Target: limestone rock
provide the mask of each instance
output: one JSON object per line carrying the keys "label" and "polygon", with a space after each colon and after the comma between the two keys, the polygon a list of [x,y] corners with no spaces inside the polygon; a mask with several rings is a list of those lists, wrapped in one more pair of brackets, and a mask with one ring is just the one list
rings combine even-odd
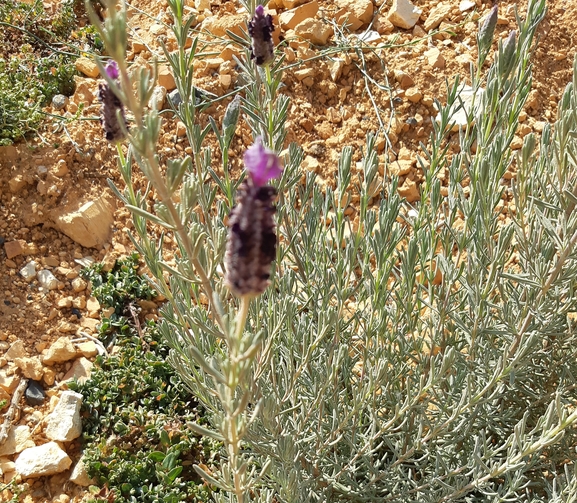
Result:
{"label": "limestone rock", "polygon": [[385,15],[379,15],[376,20],[374,27],[380,35],[386,35],[391,33],[394,31],[395,27]]}
{"label": "limestone rock", "polygon": [[341,75],[345,64],[344,60],[341,58],[335,58],[333,61],[329,62],[329,65],[331,78],[333,82],[337,82]]}
{"label": "limestone rock", "polygon": [[431,10],[424,24],[424,29],[428,32],[438,27],[449,15],[451,11],[452,6],[448,4],[438,4]]}
{"label": "limestone rock", "polygon": [[414,86],[415,83],[412,77],[411,77],[405,72],[401,70],[396,70],[394,71],[395,79],[400,85],[402,89],[407,89],[413,86]]}
{"label": "limestone rock", "polygon": [[331,26],[317,19],[309,18],[298,24],[294,29],[296,35],[299,36],[315,45],[323,46],[327,44],[328,40],[333,34],[333,30]]}
{"label": "limestone rock", "polygon": [[96,64],[90,59],[85,57],[81,57],[76,60],[75,66],[78,71],[83,74],[89,77],[94,78],[98,77],[100,73],[98,68]]}
{"label": "limestone rock", "polygon": [[46,421],[47,426],[45,432],[47,438],[61,442],[68,442],[80,436],[82,429],[80,414],[80,409],[82,401],[82,395],[73,391],[68,390],[63,392],[58,403],[52,412],[47,416]]}
{"label": "limestone rock", "polygon": [[459,10],[462,12],[464,12],[475,7],[476,5],[476,3],[474,1],[470,0],[462,0],[459,5]]}
{"label": "limestone rock", "polygon": [[58,280],[51,271],[44,269],[39,271],[37,275],[40,283],[44,290],[55,290],[58,286]]}
{"label": "limestone rock", "polygon": [[114,219],[114,208],[109,199],[103,196],[95,200],[85,202],[77,209],[68,206],[53,212],[53,218],[57,229],[64,233],[71,239],[82,246],[90,248],[105,244],[109,238],[110,233]]}
{"label": "limestone rock", "polygon": [[4,483],[8,483],[14,475],[15,467],[15,463],[7,457],[0,457],[0,471],[4,476]]}
{"label": "limestone rock", "polygon": [[414,181],[409,178],[406,178],[402,186],[398,187],[398,192],[400,196],[405,198],[409,203],[414,202],[420,200],[420,194],[419,189]]}
{"label": "limestone rock", "polygon": [[412,169],[414,163],[410,160],[398,160],[393,162],[389,166],[389,170],[392,175],[401,176],[407,175]]}
{"label": "limestone rock", "polygon": [[205,19],[202,24],[202,29],[206,30],[218,37],[223,37],[227,36],[227,30],[235,34],[235,35],[242,36],[242,30],[249,32],[246,24],[247,16],[242,14],[237,14],[235,15],[212,16]]}
{"label": "limestone rock", "polygon": [[167,90],[165,87],[159,85],[154,88],[149,104],[150,108],[154,110],[159,111],[163,109],[166,100]]}
{"label": "limestone rock", "polygon": [[356,0],[352,1],[348,0],[336,0],[336,5],[341,8],[345,9],[352,14],[353,17],[361,22],[361,25],[365,25],[369,23],[372,19],[374,8],[373,4],[371,0]]}
{"label": "limestone rock", "polygon": [[83,103],[87,106],[93,103],[95,96],[94,81],[87,79],[81,77],[75,76],[74,81],[75,79],[76,86],[74,94],[72,97],[71,101],[77,105]]}
{"label": "limestone rock", "polygon": [[83,383],[90,378],[91,370],[94,364],[89,360],[87,358],[81,357],[73,363],[72,367],[69,370],[63,377],[63,382],[67,382],[72,380],[76,380],[81,383]]}
{"label": "limestone rock", "polygon": [[11,259],[15,257],[23,254],[26,247],[26,242],[23,240],[17,240],[13,241],[5,242],[4,246],[7,259]]}
{"label": "limestone rock", "polygon": [[31,437],[32,437],[30,428],[26,425],[20,425],[18,426],[14,426],[9,430],[8,435],[4,443],[0,447],[0,456],[7,456],[12,454],[21,452],[25,449],[36,446],[35,444]]}
{"label": "limestone rock", "polygon": [[407,89],[405,93],[405,97],[411,102],[413,103],[417,103],[421,100],[422,96],[422,94],[419,90],[419,89],[415,87],[410,87],[412,88]]}
{"label": "limestone rock", "polygon": [[70,360],[76,357],[76,351],[72,343],[68,337],[60,337],[49,348],[43,358],[43,363],[49,365]]}
{"label": "limestone rock", "polygon": [[20,339],[11,344],[9,348],[3,356],[8,360],[14,360],[17,358],[22,358],[28,356],[24,346],[24,344]]}
{"label": "limestone rock", "polygon": [[285,29],[293,29],[304,20],[314,17],[318,12],[319,6],[317,1],[313,0],[297,7],[283,12],[279,17],[279,24]]}
{"label": "limestone rock", "polygon": [[24,377],[37,381],[42,379],[44,371],[40,358],[36,356],[37,357],[33,357],[15,358],[14,362],[18,368],[20,368]]}
{"label": "limestone rock", "polygon": [[165,65],[162,65],[158,67],[157,81],[158,85],[164,88],[168,91],[173,91],[176,87],[176,85],[174,77],[169,67]]}
{"label": "limestone rock", "polygon": [[26,264],[21,270],[20,268],[20,276],[21,276],[27,281],[32,281],[36,276],[36,266],[38,266],[38,264],[32,260]]}
{"label": "limestone rock", "polygon": [[23,450],[16,460],[15,465],[16,472],[20,474],[23,478],[37,477],[56,474],[66,470],[71,466],[72,461],[65,451],[60,448],[56,442],[49,442],[40,446],[31,447]]}
{"label": "limestone rock", "polygon": [[291,9],[303,4],[308,0],[281,0],[282,6],[286,9]]}
{"label": "limestone rock", "polygon": [[79,277],[76,277],[76,278],[72,280],[71,284],[73,291],[73,292],[77,293],[81,292],[85,290],[87,286],[87,282],[83,279]]}
{"label": "limestone rock", "polygon": [[14,364],[10,365],[7,365],[0,369],[0,386],[6,393],[12,394],[15,390],[20,382],[20,378],[15,372],[17,368]]}
{"label": "limestone rock", "polygon": [[338,25],[344,25],[349,32],[354,32],[361,28],[364,23],[356,17],[349,9],[343,8],[336,12],[334,16],[335,20]]}
{"label": "limestone rock", "polygon": [[78,351],[85,357],[88,358],[95,356],[98,354],[98,350],[96,345],[93,341],[89,340],[89,341],[78,343],[77,344]]}
{"label": "limestone rock", "polygon": [[441,69],[445,67],[445,60],[441,53],[439,49],[434,47],[424,52],[424,54],[427,59],[429,65],[434,68],[439,68]]}
{"label": "limestone rock", "polygon": [[393,3],[389,12],[388,17],[389,21],[396,26],[405,29],[411,29],[417,22],[422,12],[421,9],[417,8],[413,3],[408,0],[393,0]]}
{"label": "limestone rock", "polygon": [[20,174],[18,174],[11,178],[8,183],[11,192],[15,194],[18,193],[28,185],[28,182],[26,178],[25,178]]}
{"label": "limestone rock", "polygon": [[80,486],[86,487],[94,483],[94,480],[89,477],[83,458],[81,458],[76,464],[73,469],[69,480],[74,483]]}

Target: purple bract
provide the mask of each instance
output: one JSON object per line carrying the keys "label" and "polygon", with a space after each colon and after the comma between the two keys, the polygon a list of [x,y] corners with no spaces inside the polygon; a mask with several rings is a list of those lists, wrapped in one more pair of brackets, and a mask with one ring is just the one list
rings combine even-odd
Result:
{"label": "purple bract", "polygon": [[261,138],[257,138],[256,142],[250,147],[246,151],[244,155],[244,160],[245,166],[255,187],[259,187],[264,186],[270,179],[278,178],[282,172],[282,168],[279,157],[271,150],[263,146]]}

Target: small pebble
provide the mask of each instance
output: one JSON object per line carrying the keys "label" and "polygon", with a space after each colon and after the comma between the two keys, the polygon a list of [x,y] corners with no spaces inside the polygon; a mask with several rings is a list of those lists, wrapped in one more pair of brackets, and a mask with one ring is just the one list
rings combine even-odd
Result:
{"label": "small pebble", "polygon": [[38,272],[38,279],[43,288],[50,290],[56,289],[58,286],[58,280],[51,271],[47,270],[42,270]]}
{"label": "small pebble", "polygon": [[23,267],[20,271],[21,276],[27,281],[31,281],[36,275],[36,270],[37,264],[35,261],[31,261]]}
{"label": "small pebble", "polygon": [[68,102],[68,97],[65,97],[67,96],[60,94],[56,94],[52,99],[52,107],[56,110],[60,110],[66,107],[66,106]]}
{"label": "small pebble", "polygon": [[25,397],[27,404],[33,406],[38,406],[43,404],[46,395],[42,386],[39,382],[31,379],[25,392]]}

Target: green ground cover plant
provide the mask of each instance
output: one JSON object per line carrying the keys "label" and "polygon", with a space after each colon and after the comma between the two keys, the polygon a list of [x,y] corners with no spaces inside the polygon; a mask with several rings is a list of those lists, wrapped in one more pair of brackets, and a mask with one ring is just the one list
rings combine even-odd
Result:
{"label": "green ground cover plant", "polygon": [[102,48],[98,39],[94,34],[94,27],[78,28],[78,22],[83,10],[83,4],[77,0],[66,0],[61,3],[56,13],[52,15],[46,13],[42,0],[35,0],[29,3],[16,0],[3,0],[0,4],[0,36],[3,42],[0,48],[0,145],[8,145],[35,131],[47,116],[42,110],[56,94],[72,95],[75,87],[74,77],[77,73],[74,63],[80,52],[78,47],[96,54]]}
{"label": "green ground cover plant", "polygon": [[187,422],[203,420],[197,402],[167,360],[169,349],[152,322],[142,326],[136,324],[130,314],[130,305],[141,299],[149,299],[153,293],[147,281],[135,273],[138,268],[138,256],[134,254],[119,261],[111,271],[105,273],[100,263],[83,270],[83,275],[92,281],[93,293],[103,307],[112,307],[119,313],[102,320],[100,340],[109,340],[114,336],[114,352],[98,356],[89,380],[82,384],[72,384],[71,388],[83,394],[83,454],[89,475],[95,478],[94,502],[109,501],[109,496],[119,503],[188,502],[207,501],[210,492],[195,473],[185,467],[194,463],[213,464],[219,445],[208,439],[200,438],[185,426]]}
{"label": "green ground cover plant", "polygon": [[[190,429],[222,444],[220,470],[211,473],[196,464],[196,472],[219,491],[212,495],[215,501],[354,502],[574,501],[577,493],[576,453],[576,397],[575,282],[577,267],[577,144],[577,68],[560,102],[557,122],[545,128],[540,139],[529,133],[518,155],[509,149],[531,86],[531,53],[536,30],[545,15],[545,0],[528,0],[526,18],[517,18],[518,28],[492,52],[497,9],[479,25],[477,60],[467,82],[477,98],[467,112],[469,125],[454,131],[454,112],[465,107],[459,97],[460,81],[449,83],[446,106],[438,103],[440,118],[418,161],[424,173],[420,201],[411,208],[397,194],[397,180],[384,165],[380,176],[375,134],[368,133],[360,164],[353,165],[352,147],[343,146],[334,187],[320,187],[311,172],[301,179],[302,148],[285,145],[288,98],[281,93],[283,58],[270,59],[267,19],[255,1],[242,2],[252,17],[247,36],[234,38],[245,54],[238,61],[244,84],[221,124],[198,125],[193,84],[196,42],[184,49],[192,20],[184,18],[182,0],[169,0],[178,50],[164,53],[183,101],[173,112],[185,124],[192,154],[161,164],[156,153],[161,117],[148,105],[156,75],[144,68],[128,76],[126,57],[126,21],[124,12],[113,10],[103,25],[94,17],[112,61],[101,67],[106,80],[102,93],[107,138],[118,146],[119,168],[126,187],[112,187],[134,216],[133,242],[149,269],[153,287],[167,299],[158,330],[170,347],[169,361],[206,411],[206,423],[189,422]],[[245,158],[246,179],[233,181],[228,171],[227,150],[240,117],[250,125],[255,143]],[[272,270],[269,259],[272,209],[269,198],[278,193],[275,219],[279,236]],[[255,176],[276,168],[279,159],[285,167],[273,188]],[[151,183],[145,190],[136,189],[131,176],[138,167]],[[503,222],[500,201],[511,194],[516,207]],[[178,244],[176,256],[167,256],[163,244],[165,234]],[[209,133],[217,135],[221,151],[214,152],[204,141]],[[440,170],[450,173],[446,196],[441,196]],[[509,187],[503,174],[514,166],[518,176]],[[355,195],[355,219],[347,211]]]}

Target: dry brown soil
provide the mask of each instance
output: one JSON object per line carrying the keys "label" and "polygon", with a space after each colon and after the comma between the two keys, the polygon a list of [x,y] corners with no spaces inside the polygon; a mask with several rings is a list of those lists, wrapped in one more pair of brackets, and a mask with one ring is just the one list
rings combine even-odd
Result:
{"label": "dry brown soil", "polygon": [[[107,177],[120,184],[115,162],[115,151],[104,139],[98,118],[99,106],[96,96],[98,79],[82,78],[76,95],[70,99],[68,111],[75,113],[78,103],[85,103],[81,118],[57,130],[51,121],[40,131],[42,135],[0,150],[0,236],[5,243],[24,239],[24,252],[9,261],[0,247],[0,364],[7,364],[2,355],[15,340],[22,340],[31,356],[41,355],[55,339],[80,329],[94,333],[94,320],[98,315],[87,291],[71,284],[80,269],[75,259],[87,256],[110,261],[131,249],[126,231],[132,228],[128,211],[117,205],[113,229],[106,245],[87,250],[53,228],[51,216],[56,208],[90,201],[107,191]],[[375,1],[376,28],[383,32],[381,38],[369,44],[373,49],[363,51],[365,62],[349,49],[338,50],[333,37],[324,48],[295,41],[284,49],[289,64],[281,91],[290,97],[288,139],[302,145],[307,156],[302,169],[316,171],[320,183],[333,183],[338,156],[344,145],[354,145],[357,161],[367,133],[379,127],[374,105],[378,105],[383,123],[391,125],[392,150],[381,149],[381,165],[401,154],[413,160],[431,132],[431,118],[436,115],[432,100],[444,101],[446,84],[459,74],[466,82],[470,63],[476,59],[475,39],[479,18],[486,14],[494,2],[477,0],[475,8],[461,14],[458,0],[446,1],[453,7],[441,27],[452,31],[429,38],[421,29],[436,1],[420,0],[413,2],[424,11],[415,30],[396,29],[384,22],[391,2]],[[549,0],[547,17],[540,27],[533,62],[534,84],[515,143],[517,149],[523,136],[532,131],[539,134],[545,122],[555,120],[557,103],[570,77],[577,44],[577,3],[573,0]],[[131,41],[144,43],[137,54],[129,46],[129,59],[136,65],[149,65],[154,55],[161,56],[157,38],[167,34],[168,6],[163,0],[131,0]],[[238,75],[234,61],[215,61],[223,49],[226,38],[204,33],[202,49],[197,65],[197,86],[223,97],[238,85]],[[24,501],[79,501],[83,491],[68,484],[63,491],[64,477],[32,481],[33,490],[47,489],[40,498],[28,493]],[[166,113],[159,148],[162,160],[189,150],[187,140],[170,115]],[[57,290],[41,291],[37,281],[26,282],[18,272],[32,258],[44,268],[52,270],[59,281]],[[494,40],[505,38],[515,26],[514,6],[526,2],[502,1],[499,5],[499,21]],[[252,140],[247,124],[240,122],[234,144],[233,173],[240,173],[242,153]],[[415,163],[410,171],[401,176],[400,187],[409,202],[417,197],[421,174]],[[211,12],[202,16],[220,19],[226,14],[236,14],[241,6],[236,2],[220,0],[211,2]],[[219,124],[230,97],[200,113],[199,120],[206,124],[209,112]],[[332,20],[339,9],[335,0],[320,0],[318,18]],[[433,69],[425,52],[434,47],[439,49],[445,64]],[[44,385],[53,391],[68,367],[63,364]],[[382,85],[390,85],[392,90],[381,90],[366,80],[360,68],[364,66],[370,78]],[[331,57],[345,60],[339,75],[330,75],[336,64]],[[8,182],[19,176],[23,182],[11,188]],[[330,56],[316,58],[322,51],[332,48]],[[49,113],[62,114],[67,110],[58,111],[48,108]],[[208,138],[218,153],[214,136]],[[24,406],[23,417],[31,411]],[[73,452],[77,444],[66,447]],[[154,315],[152,309],[142,314]]]}

